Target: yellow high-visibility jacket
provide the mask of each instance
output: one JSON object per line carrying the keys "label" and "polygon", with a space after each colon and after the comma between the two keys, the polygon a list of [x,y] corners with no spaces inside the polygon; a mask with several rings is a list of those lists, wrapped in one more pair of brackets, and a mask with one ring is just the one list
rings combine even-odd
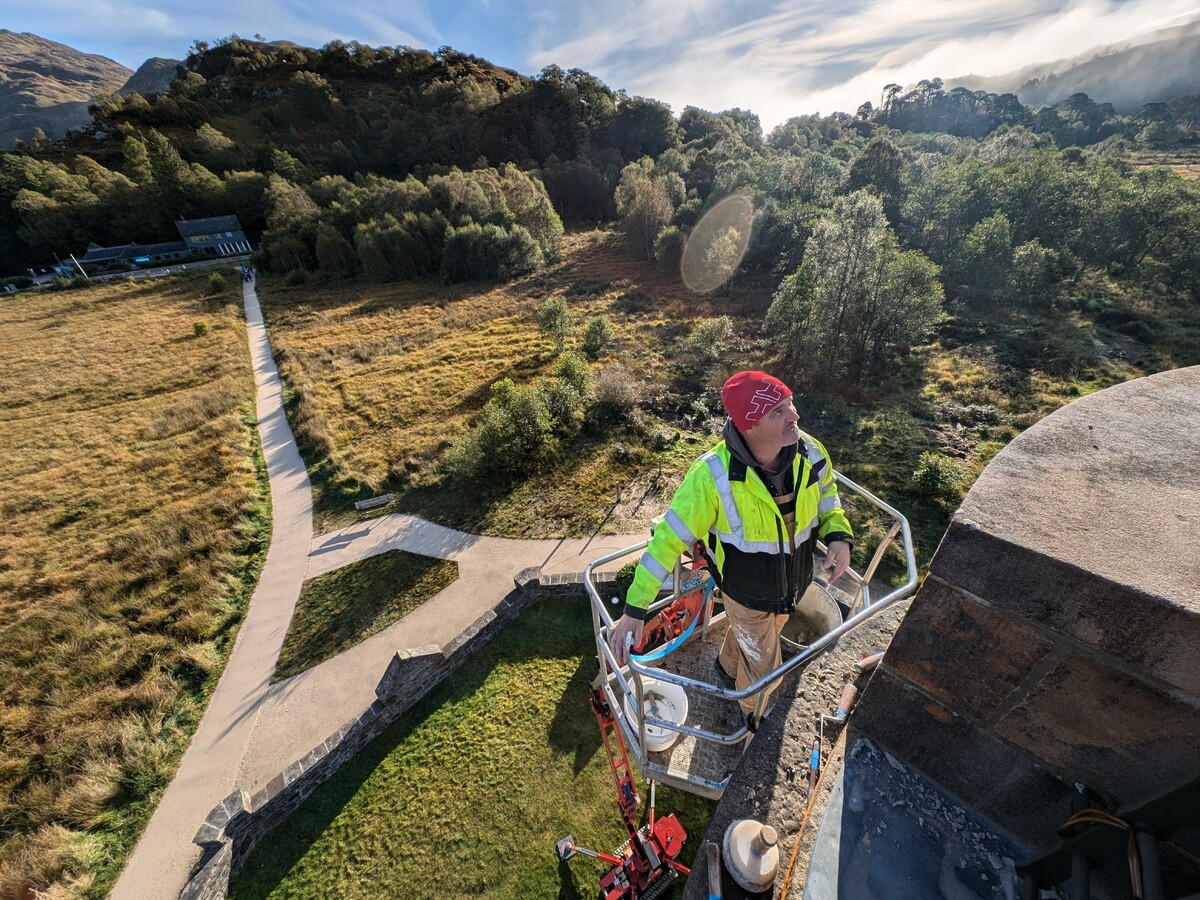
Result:
{"label": "yellow high-visibility jacket", "polygon": [[682,553],[702,541],[710,570],[723,593],[745,606],[762,611],[786,613],[812,580],[815,541],[852,540],[853,533],[841,504],[829,456],[822,443],[802,433],[793,466],[796,497],[794,536],[789,545],[787,528],[777,503],[756,471],[731,454],[724,440],[692,464],[640,560],[627,595],[625,613],[642,619]]}

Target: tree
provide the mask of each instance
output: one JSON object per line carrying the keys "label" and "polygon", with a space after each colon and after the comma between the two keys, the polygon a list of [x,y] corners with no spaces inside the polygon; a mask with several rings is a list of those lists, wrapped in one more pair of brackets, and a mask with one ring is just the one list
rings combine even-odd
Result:
{"label": "tree", "polygon": [[919,251],[899,252],[895,235],[887,226],[880,199],[861,190],[837,201],[829,215],[819,222],[807,244],[803,266],[781,283],[764,322],[767,338],[798,375],[801,369],[817,379],[848,377],[858,382],[870,371],[882,373],[894,354],[921,339],[941,316],[942,291],[936,265]]}
{"label": "tree", "polygon": [[810,325],[811,330],[824,335],[817,345],[823,347],[818,372],[825,377],[833,377],[847,369],[850,337],[871,297],[883,282],[888,227],[881,200],[865,191],[857,191],[837,201],[830,214],[820,221],[806,245],[805,258],[810,261],[817,289]]}
{"label": "tree", "polygon": [[322,223],[318,228],[315,249],[318,265],[322,271],[336,272],[340,274],[349,274],[357,267],[358,259],[353,247],[334,227]]}
{"label": "tree", "polygon": [[867,189],[881,197],[890,221],[898,222],[902,188],[901,174],[903,169],[903,159],[898,148],[884,137],[875,137],[851,165],[847,182],[847,191]]}
{"label": "tree", "polygon": [[742,241],[740,233],[735,227],[731,226],[723,230],[712,234],[708,244],[704,248],[701,255],[707,283],[716,286],[722,286],[727,290],[741,257]]}
{"label": "tree", "polygon": [[1036,239],[1016,247],[1012,254],[1012,262],[1006,290],[1010,305],[1018,304],[1036,306],[1044,304],[1052,298],[1054,288],[1060,277],[1060,255],[1053,250],[1043,247]]}
{"label": "tree", "polygon": [[632,247],[640,254],[644,254],[647,261],[654,258],[655,241],[661,231],[669,225],[674,211],[664,181],[656,179],[643,179],[635,186],[632,199],[626,208],[624,219],[627,237]]}
{"label": "tree", "polygon": [[574,317],[565,299],[559,295],[551,298],[544,303],[538,311],[538,324],[541,331],[555,341],[556,353],[562,353],[566,339],[574,331],[575,325]]}
{"label": "tree", "polygon": [[582,340],[582,348],[589,358],[596,359],[605,353],[612,343],[615,337],[615,332],[609,318],[604,315],[598,315],[590,318],[585,325]]}
{"label": "tree", "polygon": [[990,291],[1003,285],[1007,280],[1012,258],[1012,226],[1004,213],[997,213],[976,224],[967,235],[955,257],[954,270],[958,277],[969,282],[975,287]]}
{"label": "tree", "polygon": [[776,292],[764,320],[764,332],[769,341],[779,354],[783,365],[796,374],[800,374],[804,363],[811,358],[816,349],[817,335],[810,329],[817,289],[811,265],[804,263],[795,272],[784,278]]}

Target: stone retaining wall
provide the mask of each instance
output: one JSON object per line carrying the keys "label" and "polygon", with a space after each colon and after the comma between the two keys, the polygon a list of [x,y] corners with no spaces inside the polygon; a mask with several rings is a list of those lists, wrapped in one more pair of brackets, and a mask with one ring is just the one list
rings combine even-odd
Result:
{"label": "stone retaining wall", "polygon": [[[1070,785],[1081,781],[1113,809],[1144,801],[1197,772],[1200,741],[1200,469],[1200,366],[1142,378],[1073,402],[1019,436],[990,464],[960,507],[931,564],[930,572],[855,714],[856,727],[1029,847],[1042,851],[1055,843],[1054,829],[1067,817]],[[1183,841],[1170,849],[1187,857],[1200,856],[1200,842]]]}
{"label": "stone retaining wall", "polygon": [[528,608],[543,598],[579,594],[583,580],[580,573],[542,576],[536,568],[522,571],[515,579],[518,588],[444,647],[433,645],[398,652],[379,681],[376,701],[252,795],[237,789],[211,811],[193,840],[204,850],[196,871],[180,895],[182,900],[216,900],[227,896],[229,886],[257,842],[288,818],[315,789],[335,774],[347,761]]}

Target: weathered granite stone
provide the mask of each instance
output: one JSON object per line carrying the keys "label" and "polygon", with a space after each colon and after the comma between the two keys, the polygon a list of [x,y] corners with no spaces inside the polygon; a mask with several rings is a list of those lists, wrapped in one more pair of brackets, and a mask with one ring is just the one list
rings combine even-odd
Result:
{"label": "weathered granite stone", "polygon": [[1161,691],[1127,673],[1105,665],[1094,659],[1071,655],[1043,677],[1027,698],[997,723],[994,733],[1034,756],[1062,778],[1082,782],[1111,799],[1115,806],[1132,805],[1196,770],[1200,754],[1200,708]]}
{"label": "weathered granite stone", "polygon": [[932,697],[955,706],[956,711],[981,722],[992,717],[1009,697],[1022,686],[1031,671],[1049,655],[1054,647],[1048,639],[1014,619],[1001,616],[960,589],[930,577],[913,603],[889,650],[888,664]]}

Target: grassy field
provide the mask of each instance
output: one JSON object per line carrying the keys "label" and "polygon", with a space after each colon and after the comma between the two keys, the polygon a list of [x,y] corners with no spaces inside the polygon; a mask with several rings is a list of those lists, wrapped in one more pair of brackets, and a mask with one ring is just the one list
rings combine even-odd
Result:
{"label": "grassy field", "polygon": [[232,645],[259,570],[270,526],[268,492],[254,425],[254,389],[238,290],[206,298],[210,281],[207,275],[20,296],[0,302],[0,580],[0,836],[0,896],[101,897],[106,893],[173,772]]}
{"label": "grassy field", "polygon": [[[335,282],[290,286],[268,278],[260,288],[291,395],[291,415],[313,476],[319,530],[349,521],[352,500],[384,490],[396,492],[400,508],[452,526],[493,534],[527,536],[639,531],[664,508],[687,466],[720,429],[719,384],[735,369],[771,364],[760,326],[771,296],[769,282],[740,275],[730,290],[703,298],[689,296],[673,274],[632,257],[617,233],[597,230],[567,233],[562,260],[547,272],[500,286]],[[964,489],[1010,438],[1072,398],[1148,372],[1200,362],[1200,315],[1194,307],[1089,273],[1053,308],[1025,311],[983,301],[955,300],[935,342],[917,348],[886,381],[798,394],[801,426],[826,442],[839,468],[909,515],[923,562],[931,556]],[[536,309],[553,295],[565,297],[579,323],[602,312],[611,319],[618,335],[612,353],[593,365],[597,372],[616,363],[633,375],[639,407],[630,423],[588,430],[544,469],[512,485],[473,484],[468,491],[446,483],[438,468],[442,455],[487,399],[489,386],[502,376],[529,383],[553,371],[554,346],[536,327]],[[685,340],[696,321],[728,313],[738,330],[715,360],[705,361]],[[922,488],[912,477],[926,451],[947,457],[963,477],[940,492]],[[864,511],[855,511],[859,531],[874,534],[883,527]]]}
{"label": "grassy field", "polygon": [[[608,314],[618,332],[612,353],[596,365],[622,364],[642,383],[669,383],[673,353],[697,319],[729,310],[687,300],[684,289],[654,267],[628,262],[622,242],[608,231],[567,235],[565,260],[548,272],[500,286],[443,286],[427,282],[384,285],[345,281],[292,286],[265,277],[260,288],[282,372],[291,389],[291,416],[314,480],[317,527],[322,531],[350,521],[352,500],[386,489],[401,494],[399,508],[459,526],[489,533],[535,536],[644,527],[644,510],[638,503],[654,490],[659,453],[647,460],[638,441],[627,454],[613,448],[620,436],[585,434],[561,467],[544,471],[521,485],[495,490],[476,484],[469,493],[446,491],[438,467],[442,454],[488,398],[490,386],[503,377],[526,383],[552,371],[556,358],[552,340],[538,333],[536,309],[551,296],[565,296],[581,326],[591,315]],[[676,442],[662,452],[664,469],[676,469],[692,448],[679,449]],[[682,441],[703,436],[702,423],[680,423]]]}
{"label": "grassy field", "polygon": [[345,650],[386,627],[413,610],[457,579],[458,567],[455,562],[394,550],[356,562],[305,582],[276,667],[276,678],[283,678],[297,674]]}
{"label": "grassy field", "polygon": [[[611,850],[624,841],[609,765],[586,698],[594,668],[590,618],[584,600],[548,600],[528,611],[317,790],[293,816],[255,849],[230,893],[233,898],[403,897],[594,898],[602,866],[581,856],[562,866],[555,857],[554,842],[571,832],[582,846]],[[710,818],[712,802],[665,788],[657,794],[658,813],[675,812],[689,834],[683,859],[690,863]]]}

